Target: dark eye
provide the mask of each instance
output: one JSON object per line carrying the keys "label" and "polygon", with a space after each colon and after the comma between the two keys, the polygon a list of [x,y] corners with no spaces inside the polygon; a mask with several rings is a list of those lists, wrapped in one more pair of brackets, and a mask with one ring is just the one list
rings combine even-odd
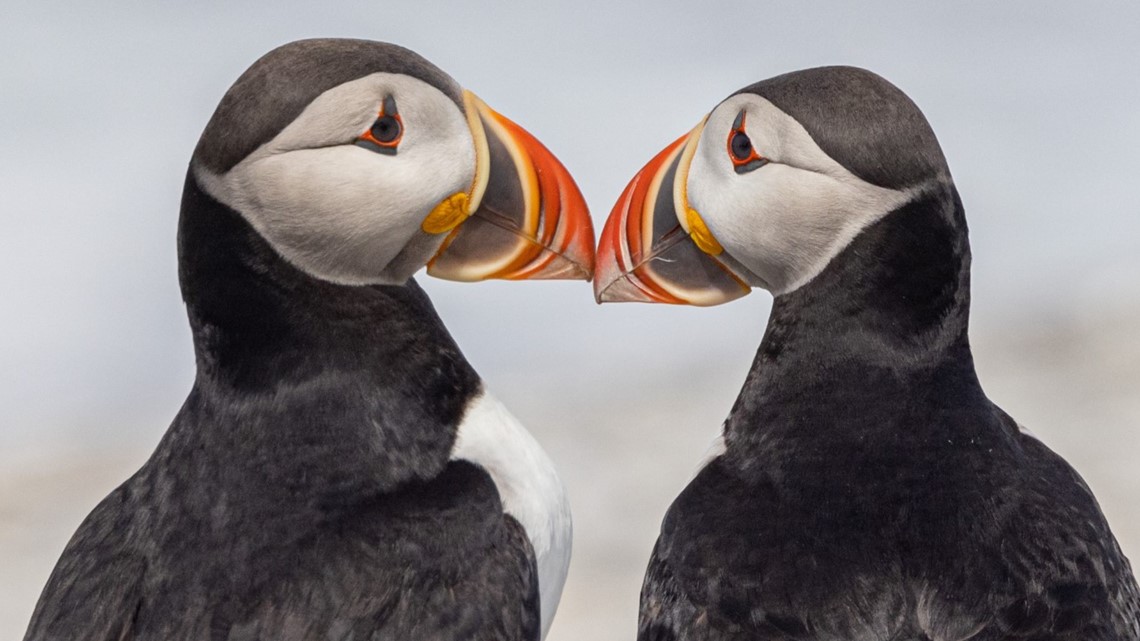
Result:
{"label": "dark eye", "polygon": [[727,141],[728,152],[735,172],[739,174],[747,173],[770,162],[758,153],[754,148],[751,140],[745,131],[745,112],[741,111],[737,116],[734,122]]}
{"label": "dark eye", "polygon": [[753,149],[751,141],[747,135],[741,131],[735,131],[731,139],[730,146],[732,154],[735,158],[741,161],[746,161],[750,159],[753,153]]}
{"label": "dark eye", "polygon": [[355,142],[357,146],[376,152],[388,155],[395,155],[403,133],[403,124],[396,107],[395,99],[390,96],[385,98],[379,115],[369,129],[359,136]]}
{"label": "dark eye", "polygon": [[401,123],[395,116],[385,115],[378,118],[372,126],[370,132],[373,138],[382,143],[391,143],[399,138],[402,131]]}

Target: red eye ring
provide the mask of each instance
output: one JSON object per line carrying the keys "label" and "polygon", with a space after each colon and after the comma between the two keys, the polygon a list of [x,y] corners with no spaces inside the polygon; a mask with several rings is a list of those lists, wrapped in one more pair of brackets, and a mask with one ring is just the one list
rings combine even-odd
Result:
{"label": "red eye ring", "polygon": [[394,155],[404,133],[404,126],[401,118],[396,109],[394,98],[388,97],[384,101],[377,118],[367,130],[358,136],[355,144],[370,150],[390,155]]}
{"label": "red eye ring", "polygon": [[769,162],[756,151],[745,129],[746,112],[741,111],[734,122],[726,140],[726,150],[737,174],[746,173]]}

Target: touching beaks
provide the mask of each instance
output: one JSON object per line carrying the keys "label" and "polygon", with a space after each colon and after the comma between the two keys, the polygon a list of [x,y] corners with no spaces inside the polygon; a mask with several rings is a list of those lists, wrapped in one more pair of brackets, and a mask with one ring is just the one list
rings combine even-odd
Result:
{"label": "touching beaks", "polygon": [[696,128],[667,147],[650,161],[630,182],[615,205],[603,228],[597,252],[597,270],[594,282],[595,297],[599,303],[631,301],[709,306],[723,303],[748,294],[752,288],[729,267],[730,260],[697,211],[690,206],[687,195],[688,171],[705,123],[702,121]]}
{"label": "touching beaks", "polygon": [[470,191],[457,193],[440,203],[422,223],[425,233],[449,233],[439,251],[428,264],[429,275],[457,281],[476,281],[488,279],[591,279],[594,272],[594,233],[584,197],[566,169],[538,140],[516,124],[492,110],[471,92],[464,91],[465,110],[476,148],[476,172]]}

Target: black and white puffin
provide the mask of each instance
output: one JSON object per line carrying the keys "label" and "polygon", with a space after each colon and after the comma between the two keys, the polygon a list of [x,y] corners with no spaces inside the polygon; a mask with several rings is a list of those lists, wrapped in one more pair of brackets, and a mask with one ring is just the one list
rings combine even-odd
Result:
{"label": "black and white puffin", "polygon": [[1140,600],[1135,579],[1090,490],[1073,469],[987,399],[977,378],[967,337],[970,253],[964,210],[936,137],[920,110],[899,89],[873,73],[847,66],[793,72],[751,85],[721,102],[697,127],[658,155],[634,178],[615,207],[601,235],[595,289],[599,302],[634,301],[715,305],[764,287],[775,296],[771,316],[749,375],[724,427],[722,444],[665,515],[641,593],[639,638],[643,640],[995,641],[1140,640]]}
{"label": "black and white puffin", "polygon": [[254,63],[225,94],[194,151],[185,185],[178,236],[180,280],[194,339],[198,375],[188,398],[148,463],[94,509],[66,547],[35,609],[26,640],[237,639],[539,639],[551,624],[568,566],[572,530],[566,495],[550,461],[527,431],[484,388],[411,275],[427,264],[429,274],[457,280],[591,277],[594,236],[583,198],[568,173],[543,146],[416,53],[387,43],[321,38],[283,45]]}

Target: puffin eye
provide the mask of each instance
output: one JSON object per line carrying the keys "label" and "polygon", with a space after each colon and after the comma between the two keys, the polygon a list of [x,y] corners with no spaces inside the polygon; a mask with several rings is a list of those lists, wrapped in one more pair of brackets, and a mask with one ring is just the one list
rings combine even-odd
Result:
{"label": "puffin eye", "polygon": [[745,113],[743,109],[737,116],[730,131],[727,143],[728,152],[736,173],[741,174],[747,173],[769,163],[768,159],[759,155],[754,148],[750,139],[745,131]]}
{"label": "puffin eye", "polygon": [[403,127],[402,120],[397,111],[394,98],[389,95],[384,101],[379,115],[370,128],[358,137],[355,144],[366,149],[388,155],[395,155],[403,133]]}
{"label": "puffin eye", "polygon": [[751,141],[745,133],[741,131],[734,131],[730,143],[731,153],[735,159],[743,161],[748,160],[754,152]]}
{"label": "puffin eye", "polygon": [[390,144],[396,140],[402,132],[402,127],[400,122],[396,117],[388,115],[383,115],[377,119],[370,129],[370,133],[374,139],[381,143],[386,143]]}

